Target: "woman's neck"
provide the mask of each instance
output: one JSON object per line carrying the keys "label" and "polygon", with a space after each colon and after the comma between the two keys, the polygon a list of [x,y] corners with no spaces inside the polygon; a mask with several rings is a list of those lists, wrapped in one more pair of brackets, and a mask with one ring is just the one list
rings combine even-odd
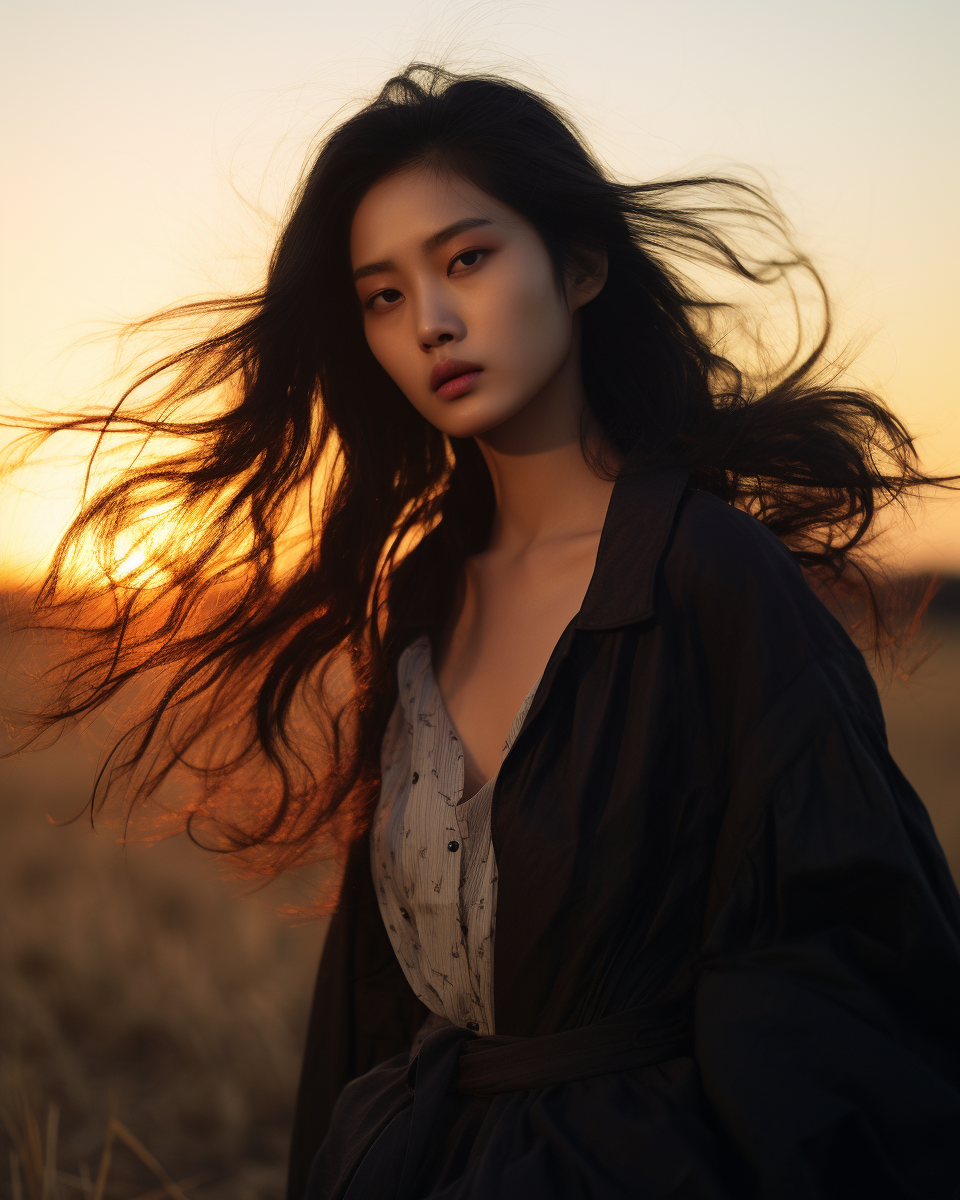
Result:
{"label": "woman's neck", "polygon": [[587,405],[580,373],[579,355],[573,355],[562,371],[512,419],[476,438],[490,472],[497,504],[489,549],[519,553],[550,540],[593,533],[601,529],[613,486],[612,480],[599,476],[584,455],[585,448],[592,459],[603,449],[605,461],[619,466],[609,447],[604,447],[602,430]]}

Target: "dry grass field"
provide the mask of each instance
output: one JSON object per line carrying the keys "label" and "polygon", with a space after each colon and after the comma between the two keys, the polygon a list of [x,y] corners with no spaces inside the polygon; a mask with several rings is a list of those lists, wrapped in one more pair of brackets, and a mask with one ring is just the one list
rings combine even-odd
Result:
{"label": "dry grass field", "polygon": [[[176,1181],[202,1176],[204,1186],[187,1192],[207,1200],[272,1200],[283,1195],[287,1138],[309,1000],[324,930],[322,921],[294,926],[276,913],[281,898],[268,892],[244,897],[236,884],[225,883],[216,860],[181,837],[160,844],[120,846],[116,828],[91,829],[88,820],[58,828],[46,818],[75,815],[85,804],[106,730],[102,721],[89,736],[67,735],[49,749],[0,762],[0,1111],[4,1116],[0,1195],[12,1195],[7,1161],[11,1134],[23,1134],[22,1100],[27,1097],[43,1130],[51,1101],[58,1107],[59,1198],[82,1197],[81,1181],[96,1174],[110,1109]],[[115,1144],[105,1197],[130,1199],[155,1192],[159,1181],[127,1146]]]}
{"label": "dry grass field", "polygon": [[[86,823],[57,828],[46,821],[47,812],[62,817],[83,806],[97,751],[90,741],[69,736],[47,751],[0,763],[0,903],[0,1100],[13,1134],[24,1119],[16,1107],[27,1096],[44,1127],[50,1101],[59,1107],[57,1142],[59,1181],[45,1199],[91,1196],[109,1109],[196,1200],[272,1200],[282,1194],[286,1140],[310,989],[323,933],[321,922],[295,928],[277,915],[270,896],[242,897],[223,881],[210,858],[183,840],[121,850],[111,830],[93,834]],[[960,617],[945,606],[927,622],[926,638],[941,645],[907,683],[896,681],[885,690],[891,745],[901,765],[926,800],[956,874],[960,874]],[[117,1142],[105,1197],[174,1196],[128,1147]],[[7,1181],[1,1194],[15,1195]]]}
{"label": "dry grass field", "polygon": [[[266,897],[242,898],[220,878],[213,861],[183,839],[121,851],[114,830],[93,835],[87,823],[57,829],[45,820],[45,812],[77,811],[89,779],[88,760],[66,745],[1,766],[0,885],[3,917],[0,938],[0,1095],[8,1110],[23,1087],[39,1110],[51,1099],[60,1106],[60,1169],[79,1176],[81,1161],[95,1174],[109,1105],[177,1180],[210,1172],[204,1197],[271,1198],[281,1196],[286,1139],[309,995],[323,931],[318,923],[295,928],[277,916]],[[133,1154],[117,1149],[107,1195],[133,1197],[157,1185]]]}

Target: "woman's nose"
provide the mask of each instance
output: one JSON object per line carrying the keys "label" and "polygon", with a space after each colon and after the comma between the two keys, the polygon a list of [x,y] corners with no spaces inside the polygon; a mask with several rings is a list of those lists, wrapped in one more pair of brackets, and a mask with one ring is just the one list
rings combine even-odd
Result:
{"label": "woman's nose", "polygon": [[422,348],[426,353],[446,343],[462,340],[466,332],[465,325],[457,313],[441,303],[434,302],[426,304],[421,311],[418,323],[418,337]]}

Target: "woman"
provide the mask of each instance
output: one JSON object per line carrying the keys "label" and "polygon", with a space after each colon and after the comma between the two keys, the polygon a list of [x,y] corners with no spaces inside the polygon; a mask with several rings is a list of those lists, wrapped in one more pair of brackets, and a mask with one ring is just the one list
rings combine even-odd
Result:
{"label": "woman", "polygon": [[[730,217],[782,234],[775,209],[747,185],[711,178],[627,187],[608,180],[566,122],[543,99],[510,83],[411,67],[327,140],[298,197],[260,294],[195,308],[233,319],[140,381],[180,369],[171,386],[129,420],[197,444],[112,486],[80,517],[63,553],[89,532],[111,536],[162,504],[198,529],[191,550],[125,590],[116,615],[90,630],[87,655],[49,721],[85,712],[152,667],[170,671],[160,703],[120,747],[117,762],[144,795],[204,745],[207,789],[189,821],[225,836],[221,848],[267,854],[275,871],[308,857],[331,836],[350,842],[343,884],[320,969],[294,1129],[290,1200],[350,1197],[948,1197],[960,1190],[955,1131],[960,1117],[960,902],[922,805],[888,755],[878,697],[860,652],[809,585],[845,587],[876,508],[924,482],[903,427],[874,397],[824,382],[826,331],[781,370],[720,353],[728,309],[700,295],[680,267],[705,263],[761,287],[811,268],[794,253],[751,266],[721,230]],[[323,471],[318,531],[294,566],[276,570],[277,546],[295,498]],[[278,782],[251,813],[225,806],[219,781],[256,757]],[[313,760],[299,736],[305,711],[328,719],[327,755]],[[91,592],[68,593],[56,567],[41,602],[49,607],[90,602]],[[222,384],[229,402],[201,420],[181,407]],[[247,720],[248,738],[216,753],[226,720]],[[119,405],[101,427],[130,429]]]}

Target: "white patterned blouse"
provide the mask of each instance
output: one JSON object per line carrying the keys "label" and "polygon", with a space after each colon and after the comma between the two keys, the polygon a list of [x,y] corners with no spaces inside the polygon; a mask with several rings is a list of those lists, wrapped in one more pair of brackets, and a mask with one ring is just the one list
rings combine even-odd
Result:
{"label": "white patterned blouse", "polygon": [[[371,858],[374,882],[387,931],[403,971],[415,994],[435,1015],[485,1035],[495,1032],[493,996],[493,951],[496,913],[497,871],[491,833],[491,805],[495,779],[489,780],[473,797],[463,800],[464,772],[462,746],[445,709],[432,670],[430,641],[425,635],[405,649],[398,662],[399,695],[381,746],[382,785],[372,827]],[[502,751],[501,763],[516,739],[537,690],[535,683],[515,718]]]}

